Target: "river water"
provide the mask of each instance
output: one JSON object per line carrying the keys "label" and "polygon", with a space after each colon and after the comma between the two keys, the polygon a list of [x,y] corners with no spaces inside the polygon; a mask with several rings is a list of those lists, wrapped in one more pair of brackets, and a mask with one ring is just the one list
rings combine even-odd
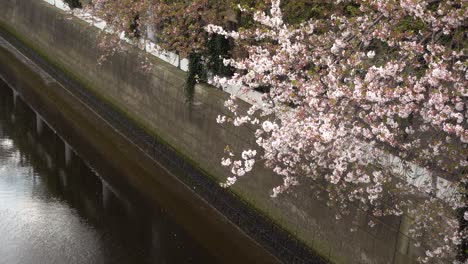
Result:
{"label": "river water", "polygon": [[60,137],[19,97],[15,97],[13,91],[0,81],[0,264],[13,263],[29,264],[68,263],[215,263],[214,258],[192,238],[160,208],[147,202],[133,192],[105,180],[105,175],[100,175],[86,164]]}

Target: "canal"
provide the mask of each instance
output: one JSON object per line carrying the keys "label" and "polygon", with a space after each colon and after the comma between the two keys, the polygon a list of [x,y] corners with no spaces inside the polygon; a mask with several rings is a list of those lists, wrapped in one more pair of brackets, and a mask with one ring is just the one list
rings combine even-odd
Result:
{"label": "canal", "polygon": [[163,209],[153,202],[149,202],[136,191],[118,182],[112,182],[114,172],[106,167],[106,160],[99,160],[99,168],[93,168],[76,154],[73,147],[63,141],[61,136],[9,87],[0,80],[0,263],[19,263],[23,264],[36,263],[216,263],[215,258],[193,238]]}

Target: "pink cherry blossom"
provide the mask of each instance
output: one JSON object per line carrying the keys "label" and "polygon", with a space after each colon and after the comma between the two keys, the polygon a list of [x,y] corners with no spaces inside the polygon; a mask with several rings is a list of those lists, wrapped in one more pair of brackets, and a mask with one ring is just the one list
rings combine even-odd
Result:
{"label": "pink cherry blossom", "polygon": [[[234,76],[226,79],[215,77],[212,83],[221,87],[230,84],[240,85],[245,90],[269,87],[262,103],[253,111],[241,114],[234,97],[228,100],[226,106],[235,118],[231,122],[235,125],[253,124],[245,117],[260,118],[254,135],[262,155],[248,157],[242,152],[243,162],[230,164],[234,177],[244,175],[252,169],[253,160],[261,160],[283,180],[283,184],[272,189],[273,198],[287,191],[307,177],[326,187],[330,204],[344,209],[343,214],[350,211],[346,209],[351,202],[377,217],[407,214],[415,220],[410,235],[416,239],[429,232],[436,243],[424,243],[428,254],[419,260],[428,262],[431,258],[450,259],[461,240],[468,238],[467,230],[460,231],[455,211],[467,202],[462,193],[456,193],[462,180],[466,179],[468,131],[466,110],[468,94],[466,51],[457,38],[464,30],[462,26],[468,15],[462,1],[357,1],[361,14],[349,17],[334,13],[326,20],[314,19],[290,26],[283,19],[279,0],[272,0],[270,13],[258,12],[253,17],[256,24],[253,28],[237,32],[229,32],[215,26],[207,26],[206,31],[232,38],[247,51],[248,56],[226,60],[225,64],[239,70]],[[436,175],[449,180],[444,190],[452,190],[452,195],[444,195],[435,182]],[[418,30],[401,29],[410,17],[414,26],[421,21]],[[407,196],[426,197],[423,202],[408,201]],[[425,171],[425,176],[415,175],[415,167]],[[445,40],[451,37],[452,45]],[[233,182],[231,177],[226,184]]]}

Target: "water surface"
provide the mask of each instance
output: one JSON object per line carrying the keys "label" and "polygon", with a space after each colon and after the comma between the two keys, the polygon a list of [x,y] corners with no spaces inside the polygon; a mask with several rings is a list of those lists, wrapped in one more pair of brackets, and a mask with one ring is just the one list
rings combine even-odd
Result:
{"label": "water surface", "polygon": [[56,132],[20,98],[15,96],[12,90],[0,81],[0,264],[7,263],[138,263],[215,263],[211,255],[192,238],[160,208],[147,202],[132,191],[107,181],[105,176],[90,168]]}

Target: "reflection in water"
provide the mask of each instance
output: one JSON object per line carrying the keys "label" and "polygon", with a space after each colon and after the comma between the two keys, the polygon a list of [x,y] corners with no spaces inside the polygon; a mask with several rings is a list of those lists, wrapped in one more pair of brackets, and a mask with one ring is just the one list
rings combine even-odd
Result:
{"label": "reflection in water", "polygon": [[182,229],[160,209],[145,203],[143,199],[122,191],[104,180],[73,153],[72,148],[58,137],[52,129],[19,98],[15,98],[13,91],[0,82],[0,263],[213,263],[209,254],[184,233]]}

